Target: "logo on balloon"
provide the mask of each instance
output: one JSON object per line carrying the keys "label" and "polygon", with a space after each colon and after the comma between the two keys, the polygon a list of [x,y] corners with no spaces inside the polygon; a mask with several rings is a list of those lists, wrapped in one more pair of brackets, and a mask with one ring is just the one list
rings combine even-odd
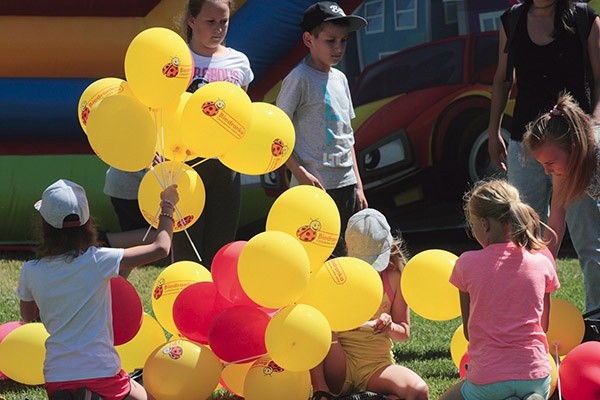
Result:
{"label": "logo on balloon", "polygon": [[181,230],[182,229],[191,224],[191,223],[194,219],[194,216],[192,215],[187,215],[177,221],[175,225],[176,228]]}
{"label": "logo on balloon", "polygon": [[244,125],[230,114],[225,111],[226,106],[226,102],[220,98],[214,101],[210,100],[203,103],[201,107],[203,113],[209,117],[227,132],[237,139],[240,139],[244,137],[246,133],[246,129]]}
{"label": "logo on balloon", "polygon": [[173,57],[170,62],[165,65],[162,69],[162,72],[165,77],[169,78],[173,78],[178,76],[179,75],[180,65],[181,63],[178,57]]}
{"label": "logo on balloon", "polygon": [[[284,372],[285,370],[274,362],[275,361],[269,360],[267,364],[263,366],[263,372],[265,376],[270,376],[274,373]],[[256,362],[256,363],[260,363],[260,360]]]}
{"label": "logo on balloon", "polygon": [[172,345],[174,346],[166,347],[163,350],[164,354],[168,355],[172,359],[176,360],[182,357],[183,355],[183,349],[182,347],[177,345]]}
{"label": "logo on balloon", "polygon": [[280,139],[276,138],[273,142],[271,146],[271,152],[274,157],[280,157],[286,154],[288,150],[288,146]]}
{"label": "logo on balloon", "polygon": [[309,225],[304,225],[300,227],[296,230],[296,236],[300,241],[305,242],[309,242],[316,245],[330,247],[337,243],[337,235],[322,230],[322,226],[320,221],[316,219],[310,221]]}
{"label": "logo on balloon", "polygon": [[158,300],[161,296],[162,297],[164,291],[163,288],[164,280],[161,279],[161,281],[159,281],[156,288],[154,289],[153,294],[154,299]]}
{"label": "logo on balloon", "polygon": [[333,282],[337,284],[343,284],[347,282],[347,277],[341,264],[336,259],[332,259],[324,265],[331,277]]}

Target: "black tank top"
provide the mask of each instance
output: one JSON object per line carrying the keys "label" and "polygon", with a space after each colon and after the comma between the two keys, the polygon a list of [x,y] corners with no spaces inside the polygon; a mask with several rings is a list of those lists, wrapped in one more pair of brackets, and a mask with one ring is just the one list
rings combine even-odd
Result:
{"label": "black tank top", "polygon": [[585,112],[591,113],[590,100],[587,95],[582,51],[581,44],[576,34],[571,34],[567,32],[547,45],[541,46],[532,42],[527,31],[527,12],[524,12],[517,26],[512,48],[516,73],[517,96],[512,123],[511,135],[512,139],[521,141],[527,124],[537,118],[542,113],[549,112],[557,100],[559,93],[564,90],[569,91]]}

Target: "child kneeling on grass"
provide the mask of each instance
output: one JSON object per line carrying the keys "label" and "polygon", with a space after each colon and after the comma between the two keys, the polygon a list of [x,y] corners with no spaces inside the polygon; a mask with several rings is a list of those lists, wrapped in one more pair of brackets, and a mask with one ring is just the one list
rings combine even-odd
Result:
{"label": "child kneeling on grass", "polygon": [[125,249],[97,247],[96,232],[92,224],[85,190],[76,183],[60,179],[44,191],[42,198],[35,206],[42,216],[42,241],[36,252],[36,259],[26,262],[22,267],[17,290],[22,318],[26,323],[40,318],[49,334],[45,344],[46,354],[44,365],[45,388],[51,400],[84,399],[145,400],[154,399],[140,384],[134,381],[122,370],[119,356],[113,345],[114,339],[112,326],[110,280],[118,275],[120,269],[129,269],[156,261],[166,256],[170,249],[174,222],[173,211],[179,199],[175,184],[168,187],[161,193],[159,222],[156,234],[151,243]]}

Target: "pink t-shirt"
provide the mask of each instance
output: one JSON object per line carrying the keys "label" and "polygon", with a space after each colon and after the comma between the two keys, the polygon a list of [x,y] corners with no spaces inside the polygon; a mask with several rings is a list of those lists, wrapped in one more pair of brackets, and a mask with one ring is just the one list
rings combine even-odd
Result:
{"label": "pink t-shirt", "polygon": [[548,348],[546,336],[541,325],[544,295],[560,288],[553,257],[547,249],[536,252],[529,252],[510,242],[490,245],[480,250],[465,252],[458,258],[449,281],[460,290],[470,294],[470,312],[468,325],[469,339],[468,351],[470,357],[466,377],[471,382],[478,385],[507,380],[539,379],[548,376],[551,370],[547,354]]}

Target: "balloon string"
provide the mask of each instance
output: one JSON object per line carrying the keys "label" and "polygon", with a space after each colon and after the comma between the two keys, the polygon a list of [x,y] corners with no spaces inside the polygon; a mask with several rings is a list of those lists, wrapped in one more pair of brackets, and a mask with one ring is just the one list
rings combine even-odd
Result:
{"label": "balloon string", "polygon": [[194,168],[199,165],[208,160],[209,160],[209,158],[205,158],[196,163],[191,166],[193,168]]}
{"label": "balloon string", "polygon": [[242,359],[231,362],[228,362],[222,364],[225,366],[229,366],[227,365],[235,364],[244,363],[248,361],[255,360],[261,357],[268,355],[268,353],[265,353],[258,356],[255,356]]}
{"label": "balloon string", "polygon": [[[185,224],[184,225],[184,231],[193,250],[197,257],[201,263],[202,259],[200,255],[187,230],[187,228]],[[165,185],[160,179],[157,173],[156,172],[154,167],[150,168],[150,170],[153,173],[157,180],[163,190],[166,188]],[[184,220],[183,216],[177,206],[173,208],[176,213],[179,221],[184,221]],[[160,208],[159,211],[160,213]]]}
{"label": "balloon string", "polygon": [[149,226],[145,234],[142,239],[142,242],[145,242],[152,228],[152,225],[157,221],[160,211],[161,211],[160,208],[159,208],[152,220],[152,222]]}
{"label": "balloon string", "polygon": [[560,361],[558,347],[558,343],[554,343],[555,351],[555,361],[557,368],[557,387],[559,396],[559,400],[562,400],[562,396],[561,381],[559,371],[559,367]]}

